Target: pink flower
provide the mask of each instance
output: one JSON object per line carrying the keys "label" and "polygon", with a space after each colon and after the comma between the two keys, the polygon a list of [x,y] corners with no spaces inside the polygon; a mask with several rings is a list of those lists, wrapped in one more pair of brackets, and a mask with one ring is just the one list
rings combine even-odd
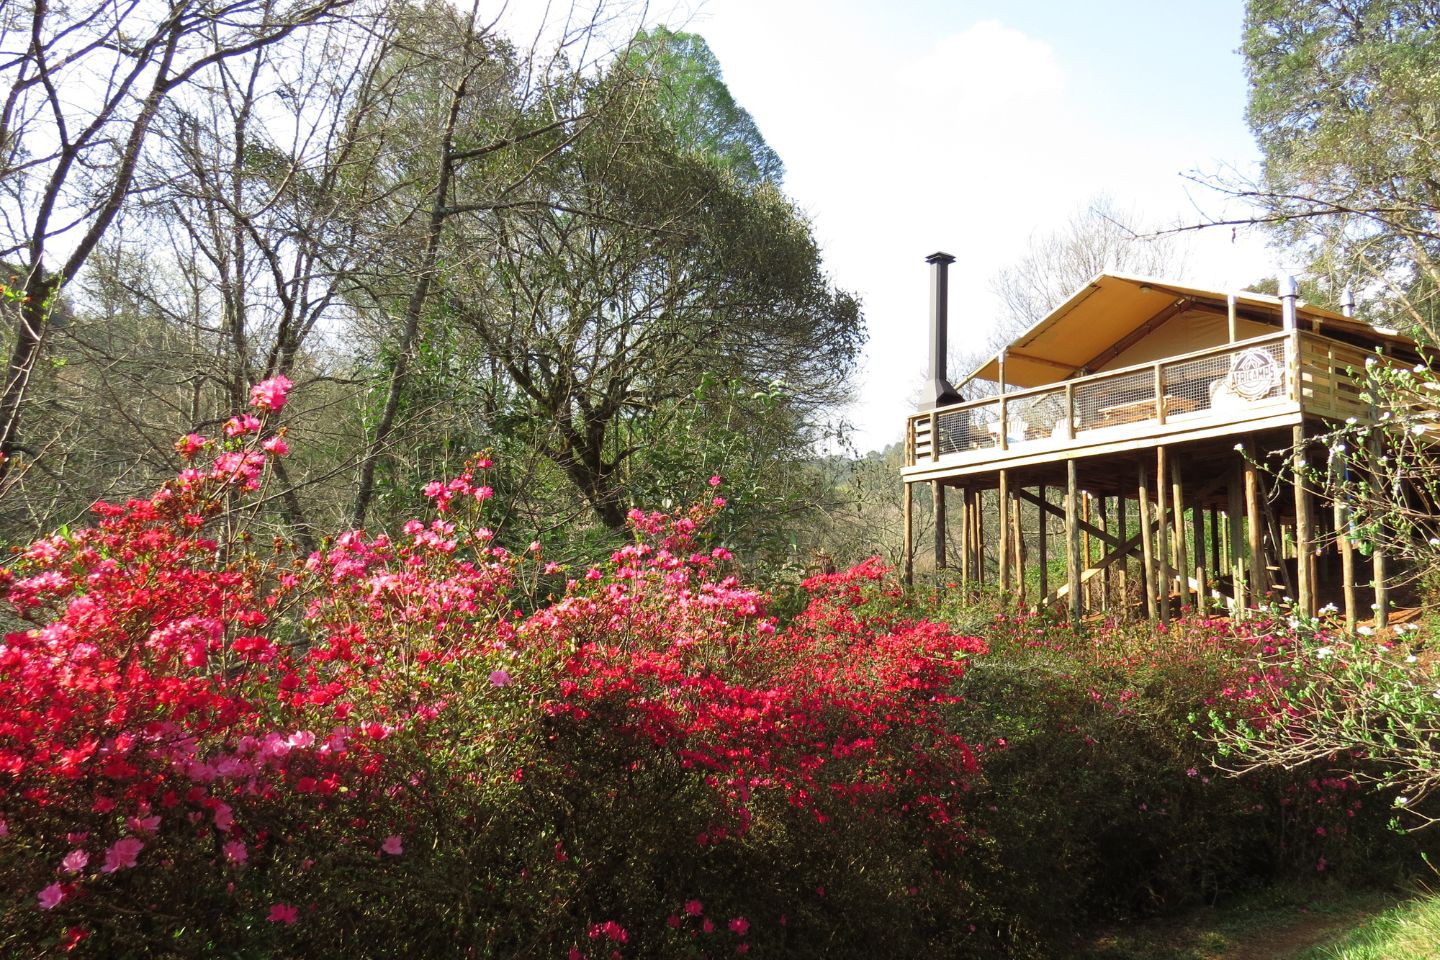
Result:
{"label": "pink flower", "polygon": [[494,671],[489,675],[489,679],[492,684],[497,687],[505,687],[511,683],[511,677],[507,671],[500,669]]}
{"label": "pink flower", "polygon": [[233,438],[257,431],[260,427],[260,421],[250,414],[244,414],[230,418],[223,426],[225,435]]}
{"label": "pink flower", "polygon": [[713,487],[718,487],[722,481],[720,475],[712,475],[709,479],[709,485]]}
{"label": "pink flower", "polygon": [[742,917],[738,917],[731,920],[728,925],[730,930],[740,936],[744,936],[748,931],[750,926],[749,921]]}
{"label": "pink flower", "polygon": [[685,903],[684,908],[687,915],[694,916],[699,916],[703,911],[702,903],[697,899],[691,899]]}
{"label": "pink flower", "polygon": [[251,391],[251,405],[258,410],[272,412],[280,410],[285,404],[289,390],[293,388],[293,383],[282,374],[254,385]]}
{"label": "pink flower", "polygon": [[241,865],[245,864],[248,859],[248,850],[244,842],[237,840],[232,840],[227,842],[223,845],[222,849],[227,859],[234,863]]}
{"label": "pink flower", "polygon": [[160,815],[152,815],[145,817],[128,817],[126,821],[129,828],[136,832],[153,834],[158,830],[161,820]]}
{"label": "pink flower", "polygon": [[89,855],[84,849],[76,849],[69,852],[61,861],[61,870],[66,873],[77,874],[83,871],[89,862]]}
{"label": "pink flower", "polygon": [[216,829],[222,832],[228,832],[231,828],[233,824],[233,810],[229,805],[222,802],[216,805],[213,812],[214,822]]}
{"label": "pink flower", "polygon": [[288,445],[282,437],[278,436],[272,436],[263,441],[262,446],[266,451],[278,456],[285,456],[289,451]]}
{"label": "pink flower", "polygon": [[67,890],[57,881],[47,886],[40,891],[37,896],[40,908],[47,911],[52,909],[65,899]]}
{"label": "pink flower", "polygon": [[567,960],[585,960],[583,953],[580,951],[578,947],[572,946],[569,951]]}
{"label": "pink flower", "polygon": [[106,850],[104,863],[101,869],[102,873],[113,873],[136,865],[138,855],[145,845],[142,841],[133,837],[126,837],[118,841]]}
{"label": "pink flower", "polygon": [[707,934],[713,932],[715,928],[712,919],[706,918],[703,922],[702,927],[703,931]]}
{"label": "pink flower", "polygon": [[293,905],[282,903],[276,903],[271,906],[268,916],[268,921],[274,923],[282,923],[288,925],[294,924],[298,919],[298,909]]}
{"label": "pink flower", "polygon": [[482,502],[492,497],[494,492],[492,487],[488,486],[481,486],[475,490],[473,497],[478,502]]}
{"label": "pink flower", "polygon": [[177,452],[184,458],[188,460],[205,447],[208,441],[205,437],[192,432],[179,439],[175,445]]}
{"label": "pink flower", "polygon": [[393,856],[399,856],[403,853],[402,840],[399,835],[390,835],[382,843],[380,849],[386,854]]}

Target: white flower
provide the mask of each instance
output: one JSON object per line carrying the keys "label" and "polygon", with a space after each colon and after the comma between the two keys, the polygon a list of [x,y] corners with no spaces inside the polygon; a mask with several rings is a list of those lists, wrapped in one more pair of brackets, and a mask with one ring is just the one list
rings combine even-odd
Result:
{"label": "white flower", "polygon": [[1373,628],[1366,626],[1358,626],[1356,632],[1363,636],[1369,636],[1373,634]]}
{"label": "white flower", "polygon": [[1347,425],[1354,425],[1358,423],[1357,418],[1353,417],[1348,417],[1345,421]]}
{"label": "white flower", "polygon": [[1335,613],[1339,610],[1334,602],[1327,604],[1319,609],[1319,614],[1326,614]]}
{"label": "white flower", "polygon": [[1322,647],[1316,650],[1316,655],[1318,659],[1324,659],[1329,657],[1333,652],[1332,648],[1328,647]]}
{"label": "white flower", "polygon": [[1236,443],[1233,449],[1238,452],[1244,452],[1243,443]]}
{"label": "white flower", "polygon": [[1409,798],[1405,796],[1397,796],[1394,800],[1394,806],[1404,806],[1409,803]]}
{"label": "white flower", "polygon": [[1420,374],[1427,372],[1427,367],[1423,364],[1416,364],[1412,369],[1413,373]]}
{"label": "white flower", "polygon": [[1440,547],[1440,538],[1431,537],[1428,542],[1430,546],[1435,547]]}
{"label": "white flower", "polygon": [[1405,657],[1405,663],[1413,663],[1417,662],[1418,658],[1413,655],[1409,655]]}
{"label": "white flower", "polygon": [[1412,434],[1417,435],[1421,435],[1425,432],[1426,428],[1423,424],[1416,424],[1411,427]]}

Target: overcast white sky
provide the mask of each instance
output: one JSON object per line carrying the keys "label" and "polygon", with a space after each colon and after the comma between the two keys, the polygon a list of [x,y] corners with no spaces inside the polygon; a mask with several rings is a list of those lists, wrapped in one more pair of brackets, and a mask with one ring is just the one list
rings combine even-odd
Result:
{"label": "overcast white sky", "polygon": [[[1023,0],[708,0],[661,19],[704,36],[721,63],[726,82],[786,164],[785,189],[811,217],[834,279],[863,299],[870,337],[849,419],[855,424],[854,444],[861,452],[898,442],[926,375],[929,289],[924,256],[941,249],[959,257],[951,272],[951,344],[982,342],[999,313],[989,286],[995,273],[1021,256],[1030,235],[1059,226],[1101,191],[1153,224],[1196,221],[1223,213],[1222,198],[1181,176],[1252,169],[1257,154],[1244,122],[1245,84],[1239,47],[1243,0]],[[1223,290],[1241,286],[1278,269],[1258,233],[1205,230],[1193,241],[1184,279]],[[543,0],[512,0],[512,15],[534,17]]]}

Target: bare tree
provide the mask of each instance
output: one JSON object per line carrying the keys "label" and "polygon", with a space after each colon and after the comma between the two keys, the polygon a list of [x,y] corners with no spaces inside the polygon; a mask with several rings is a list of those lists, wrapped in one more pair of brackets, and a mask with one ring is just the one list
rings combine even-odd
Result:
{"label": "bare tree", "polygon": [[71,5],[53,5],[46,0],[26,0],[8,5],[0,21],[0,73],[9,83],[0,106],[0,186],[6,201],[0,209],[0,259],[18,264],[24,299],[14,321],[14,337],[0,401],[0,478],[6,476],[21,445],[22,408],[31,378],[47,337],[50,310],[62,285],[75,278],[123,210],[133,191],[144,148],[163,105],[203,73],[233,58],[256,51],[344,11],[354,0],[308,0],[279,4],[269,0],[234,0],[220,4],[189,0],[166,4],[148,0],[91,0]]}

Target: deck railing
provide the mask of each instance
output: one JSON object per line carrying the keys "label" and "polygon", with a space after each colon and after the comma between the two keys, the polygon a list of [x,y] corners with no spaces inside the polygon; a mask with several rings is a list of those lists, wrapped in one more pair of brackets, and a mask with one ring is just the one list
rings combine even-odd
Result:
{"label": "deck railing", "polygon": [[975,454],[976,459],[1000,459],[1004,456],[984,457],[983,451],[1008,451],[1017,446],[1062,448],[1104,441],[1109,436],[1134,433],[1144,425],[1166,426],[1189,422],[1211,424],[1251,420],[1261,411],[1283,404],[1302,407],[1307,413],[1336,418],[1369,416],[1372,408],[1362,399],[1365,361],[1376,354],[1308,331],[1281,332],[1147,363],[945,407],[910,417],[907,431],[907,463],[914,465],[957,454]]}

